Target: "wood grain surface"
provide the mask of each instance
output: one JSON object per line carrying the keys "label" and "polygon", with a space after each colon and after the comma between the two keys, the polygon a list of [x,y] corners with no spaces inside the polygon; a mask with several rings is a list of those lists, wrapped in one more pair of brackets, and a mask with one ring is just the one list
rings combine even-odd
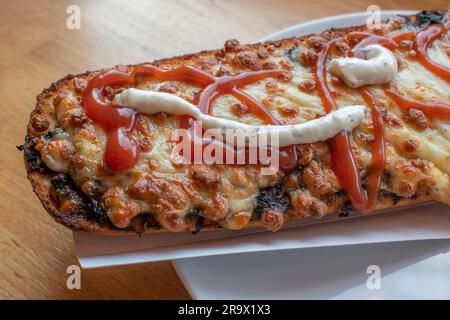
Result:
{"label": "wood grain surface", "polygon": [[[132,64],[207,49],[220,48],[228,38],[237,38],[243,43],[253,41],[265,35],[297,23],[325,16],[365,10],[369,4],[378,4],[383,10],[402,9],[427,9],[448,7],[448,0],[392,0],[388,1],[362,0],[341,0],[337,1],[317,0],[228,0],[224,1],[190,0],[171,1],[167,0],[132,1],[106,0],[100,1],[0,0],[0,108],[0,151],[0,298],[5,299],[186,299],[190,298],[176,274],[170,262],[153,263],[81,271],[81,290],[69,290],[66,286],[66,267],[77,263],[71,232],[51,219],[32,192],[26,177],[21,155],[14,147],[22,143],[30,111],[34,108],[36,95],[44,88],[65,75],[117,64]],[[81,8],[81,29],[69,30],[66,26],[66,8],[73,3]]]}

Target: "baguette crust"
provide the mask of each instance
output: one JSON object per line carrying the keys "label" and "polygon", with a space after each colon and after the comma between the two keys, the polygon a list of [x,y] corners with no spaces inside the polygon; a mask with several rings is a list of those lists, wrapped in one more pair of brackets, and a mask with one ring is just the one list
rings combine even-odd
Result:
{"label": "baguette crust", "polygon": [[[45,135],[57,131],[60,125],[55,118],[55,101],[59,100],[61,92],[82,90],[84,83],[100,72],[108,69],[74,75],[69,75],[53,84],[37,96],[37,104],[30,116],[25,143],[22,147],[27,175],[36,194],[44,207],[56,221],[72,229],[106,235],[123,235],[139,233],[155,233],[168,231],[150,217],[146,216],[146,220],[137,226],[132,224],[124,228],[119,228],[110,221],[100,200],[87,195],[67,174],[51,170],[42,160],[35,146],[47,139]],[[235,41],[227,41],[224,49],[207,51],[160,60],[140,65],[152,65],[162,69],[175,68],[186,65],[192,65],[217,75],[224,74],[237,74],[245,71],[258,70],[272,67],[267,59],[271,52],[289,51],[307,43],[310,48],[326,38],[341,36],[353,31],[366,31],[366,27],[351,27],[324,32],[320,36],[312,35],[301,37],[248,45],[240,45]],[[311,204],[299,215],[299,208],[303,205],[303,201],[311,201],[311,197],[303,200],[301,192],[292,188],[292,192],[287,189],[289,184],[289,172],[284,178],[284,193],[289,192],[290,201],[297,196],[298,207],[285,210],[289,219],[302,219],[316,215],[320,217],[326,215],[344,213],[351,209],[345,208],[346,197],[333,187],[333,180],[325,173],[322,182],[316,178],[321,176],[323,168],[319,164],[313,165],[310,158],[301,174],[302,180],[309,193],[322,194],[336,194],[325,209],[317,209]],[[380,195],[376,210],[406,206],[437,200],[444,202],[450,202],[448,198],[449,190],[440,191],[436,193],[426,192],[408,194],[407,190],[400,196],[387,187],[384,193]],[[395,28],[395,24],[399,24],[398,28],[405,28],[407,23],[419,27],[426,22],[426,13],[421,13],[414,17],[393,19],[387,24],[385,28]],[[202,219],[198,220],[184,231],[215,230],[224,228],[219,223]],[[425,127],[428,120],[412,114],[408,119],[417,126]],[[252,220],[242,228],[261,226],[263,222],[259,220]],[[223,63],[221,69],[216,69],[217,60],[231,60],[232,64]],[[308,66],[308,51],[300,57],[304,66]],[[414,141],[405,144],[405,149],[413,151],[415,147]],[[276,197],[272,191],[268,192],[269,202],[277,202]],[[68,201],[69,209],[61,210],[63,201]],[[127,70],[135,66],[117,66],[114,68]],[[55,192],[55,184],[61,184],[62,191]],[[444,16],[446,11],[434,11],[436,15]],[[330,154],[327,148],[324,157]],[[308,150],[303,153],[308,158]],[[317,153],[316,146],[311,146]],[[270,230],[270,222],[266,226]],[[258,211],[258,204],[254,210]],[[317,148],[322,148],[320,143]],[[72,203],[73,209],[69,208]]]}

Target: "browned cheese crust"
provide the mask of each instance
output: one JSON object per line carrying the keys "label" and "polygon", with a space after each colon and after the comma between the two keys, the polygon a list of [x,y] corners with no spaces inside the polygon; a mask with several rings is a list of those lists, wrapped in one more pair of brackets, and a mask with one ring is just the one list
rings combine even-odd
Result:
{"label": "browned cheese crust", "polygon": [[[89,119],[81,105],[81,95],[88,81],[104,69],[77,75],[69,75],[55,83],[38,95],[36,106],[31,114],[23,150],[26,169],[34,191],[54,219],[72,229],[105,234],[152,233],[166,231],[190,231],[246,228],[252,226],[263,226],[272,231],[278,230],[286,220],[316,217],[340,213],[345,216],[352,206],[330,167],[330,147],[327,141],[298,146],[298,167],[294,170],[263,177],[256,165],[183,165],[171,163],[169,158],[170,144],[165,140],[178,125],[177,117],[162,113],[152,116],[139,115],[138,124],[133,134],[141,149],[141,159],[134,169],[119,173],[109,171],[102,160],[106,137],[103,130]],[[227,41],[223,49],[203,52],[156,61],[148,64],[167,70],[187,65],[196,67],[215,76],[234,75],[247,71],[282,68],[293,75],[285,79],[266,79],[245,89],[247,93],[259,100],[284,124],[301,123],[323,115],[323,110],[314,88],[311,65],[322,45],[330,40],[356,30],[366,30],[365,26],[326,31],[322,34],[240,46],[236,40]],[[380,90],[373,89],[383,109],[386,129],[387,161],[376,209],[391,208],[434,200],[450,204],[449,123],[428,118],[420,111],[412,109],[404,113]],[[408,57],[397,54],[400,72],[396,80],[403,94],[420,99],[434,99],[449,103],[449,85],[433,76]],[[363,181],[370,166],[370,147],[373,142],[373,129],[369,113],[362,125],[352,131],[352,147]],[[414,17],[396,17],[383,24],[381,32],[386,35],[403,30],[418,30],[432,23],[441,23],[446,11],[421,12]],[[175,81],[159,82],[151,77],[138,80],[138,88],[173,93],[191,102],[199,88],[190,83]],[[214,115],[248,123],[258,123],[243,104],[223,95],[214,105]],[[329,82],[338,104],[363,104],[360,95],[337,78],[331,76]],[[433,47],[430,55],[441,63],[450,65],[448,36]],[[135,66],[115,66],[117,70],[129,71]],[[343,42],[338,48],[348,51],[348,46]],[[110,88],[112,95],[122,88]]]}

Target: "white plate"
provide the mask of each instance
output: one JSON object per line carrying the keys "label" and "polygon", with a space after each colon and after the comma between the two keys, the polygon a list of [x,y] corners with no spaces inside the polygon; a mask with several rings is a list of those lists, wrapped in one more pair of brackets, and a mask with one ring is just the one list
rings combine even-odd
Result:
{"label": "white plate", "polygon": [[[429,240],[404,242],[317,248],[203,257],[177,260],[173,263],[182,281],[194,299],[423,299],[450,299],[450,240]],[[353,13],[344,15],[330,17],[300,24],[265,37],[260,41],[273,40],[320,32],[333,27],[345,27],[364,24],[368,13]],[[381,288],[369,290],[366,283],[369,276],[366,269],[371,265],[379,266],[381,273]],[[398,14],[412,15],[413,11],[384,11],[381,15],[383,19]]]}
{"label": "white plate", "polygon": [[[280,39],[305,35],[322,32],[332,28],[341,28],[366,24],[366,20],[370,14],[365,12],[355,12],[357,13],[352,13],[327,17],[302,23],[282,30],[269,35],[259,40],[260,41],[278,40]],[[389,10],[381,11],[380,16],[382,20],[399,14],[402,15],[412,15],[418,11],[405,10],[401,11]]]}
{"label": "white plate", "polygon": [[[174,262],[175,268],[193,299],[450,299],[450,240],[426,240],[380,244],[328,247],[260,253],[238,254],[179,260]],[[381,288],[370,290],[366,284],[368,279],[367,268],[373,265],[379,266],[381,273]]]}

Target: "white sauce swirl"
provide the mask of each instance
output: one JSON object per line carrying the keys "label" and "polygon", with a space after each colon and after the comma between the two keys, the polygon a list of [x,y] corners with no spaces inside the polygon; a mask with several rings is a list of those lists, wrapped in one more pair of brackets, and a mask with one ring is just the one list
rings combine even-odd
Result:
{"label": "white sauce swirl", "polygon": [[349,131],[363,122],[364,114],[364,105],[357,105],[341,108],[320,118],[308,121],[304,123],[291,125],[269,125],[259,126],[246,124],[236,121],[203,114],[196,106],[173,94],[137,89],[133,88],[129,88],[114,97],[115,105],[132,108],[141,113],[148,115],[152,115],[159,112],[163,112],[175,115],[189,115],[202,122],[202,126],[207,129],[236,129],[245,130],[245,135],[249,137],[259,134],[274,134],[279,136],[279,147],[297,144],[311,143],[328,139],[334,136],[344,130]]}
{"label": "white sauce swirl", "polygon": [[397,59],[391,51],[380,45],[370,45],[365,48],[366,52],[367,60],[352,57],[338,58],[333,59],[329,64],[329,72],[339,77],[349,86],[353,88],[356,88],[367,85],[374,85],[387,83],[393,80],[396,76],[398,69]]}

